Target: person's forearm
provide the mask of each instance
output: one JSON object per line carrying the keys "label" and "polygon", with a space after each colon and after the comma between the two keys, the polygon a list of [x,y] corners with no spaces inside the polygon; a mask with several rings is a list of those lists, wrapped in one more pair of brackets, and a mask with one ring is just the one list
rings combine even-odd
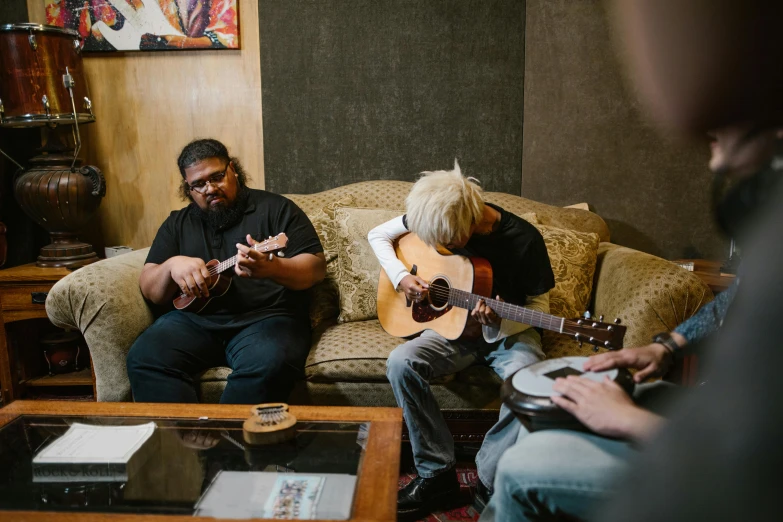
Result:
{"label": "person's forearm", "polygon": [[400,282],[409,272],[403,263],[397,258],[393,243],[398,238],[408,232],[403,223],[402,217],[400,216],[374,228],[369,232],[368,237],[369,243],[380,263],[396,290]]}
{"label": "person's forearm", "polygon": [[179,289],[178,285],[172,280],[170,270],[170,260],[160,264],[155,264],[151,263],[145,264],[140,277],[139,284],[143,296],[148,300],[156,304],[161,305],[168,303]]}
{"label": "person's forearm", "polygon": [[626,438],[639,442],[645,442],[655,435],[662,426],[664,422],[663,418],[647,410],[634,406],[624,418],[624,423],[623,431]]}
{"label": "person's forearm", "polygon": [[701,307],[695,314],[675,328],[674,331],[678,334],[685,340],[687,344],[693,344],[705,338],[718,330],[727,311],[737,291],[737,280],[725,291],[717,295],[714,300]]}
{"label": "person's forearm", "polygon": [[305,253],[306,254],[300,254],[292,258],[282,258],[276,257],[271,261],[274,269],[270,277],[275,282],[291,290],[306,290],[324,279],[325,275],[325,261],[323,256]]}

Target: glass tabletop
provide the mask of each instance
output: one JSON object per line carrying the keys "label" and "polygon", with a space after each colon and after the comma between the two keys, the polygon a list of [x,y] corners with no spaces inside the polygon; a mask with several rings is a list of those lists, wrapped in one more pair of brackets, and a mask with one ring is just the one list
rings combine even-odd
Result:
{"label": "glass tabletop", "polygon": [[[242,420],[223,420],[215,419],[193,420],[132,417],[95,417],[23,415],[0,429],[0,510],[81,511],[150,514],[205,514],[198,504],[210,487],[214,491],[219,478],[238,480],[244,496],[257,495],[251,483],[260,480],[269,487],[269,478],[299,476],[305,481],[315,477],[347,477],[355,485],[369,430],[369,423],[317,422],[297,422],[295,437],[286,442],[261,446],[250,446],[243,441]],[[73,423],[112,426],[139,425],[154,422],[157,440],[152,454],[127,477],[57,479],[48,478],[44,481],[34,472],[33,459],[39,452],[65,433]]]}

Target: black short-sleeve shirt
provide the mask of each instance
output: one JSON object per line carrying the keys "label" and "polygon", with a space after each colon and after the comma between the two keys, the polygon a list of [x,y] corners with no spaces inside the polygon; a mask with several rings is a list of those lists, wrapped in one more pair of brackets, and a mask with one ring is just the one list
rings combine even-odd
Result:
{"label": "black short-sleeve shirt", "polygon": [[[499,294],[505,301],[519,305],[524,305],[528,296],[536,296],[546,293],[554,287],[554,277],[545,243],[538,229],[526,221],[494,204],[485,203],[499,212],[501,216],[498,226],[488,234],[473,234],[464,248],[451,250],[454,254],[484,258],[490,263],[493,273],[493,298]],[[404,222],[407,228],[407,218]]]}
{"label": "black short-sleeve shirt", "polygon": [[[261,190],[249,189],[247,207],[241,221],[230,227],[220,231],[215,231],[203,221],[197,208],[192,204],[178,211],[173,211],[159,229],[145,262],[160,264],[172,257],[179,255],[200,258],[206,261],[213,259],[223,261],[237,254],[236,243],[247,244],[245,235],[250,234],[257,242],[285,231],[289,241],[284,255],[289,258],[304,253],[316,254],[323,251],[320,241],[310,221],[301,209],[285,197]],[[238,326],[252,323],[262,318],[277,315],[284,315],[306,318],[308,313],[308,291],[297,291],[288,289],[270,279],[254,279],[237,277],[232,268],[223,272],[224,276],[232,277],[231,286],[225,295],[212,300],[199,316],[205,320],[228,326]]]}

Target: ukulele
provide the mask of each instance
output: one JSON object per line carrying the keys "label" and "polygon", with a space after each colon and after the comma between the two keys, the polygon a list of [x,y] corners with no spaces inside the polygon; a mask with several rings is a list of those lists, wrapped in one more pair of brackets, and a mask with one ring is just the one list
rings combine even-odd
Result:
{"label": "ukulele", "polygon": [[[225,271],[234,267],[237,261],[236,255],[220,263],[216,258],[205,263],[210,273],[210,278],[206,281],[209,291],[209,297],[202,297],[192,296],[182,293],[173,300],[174,307],[179,310],[185,310],[191,312],[198,313],[204,309],[213,298],[223,296],[230,287],[232,280],[231,275],[220,275]],[[288,238],[284,232],[254,245],[251,249],[271,255],[276,254],[281,257],[283,256],[282,250],[287,246]]]}
{"label": "ukulele", "polygon": [[626,327],[619,324],[621,319],[615,319],[614,324],[590,320],[588,313],[584,318],[568,319],[489,298],[492,290],[492,269],[488,261],[482,258],[453,255],[444,255],[426,245],[414,233],[408,233],[395,242],[395,250],[398,258],[411,273],[429,282],[429,289],[425,300],[411,303],[403,292],[397,292],[384,270],[380,270],[377,298],[377,308],[379,321],[386,332],[397,337],[408,337],[427,329],[433,330],[447,339],[453,340],[468,335],[465,331],[472,310],[481,299],[501,318],[572,336],[578,341],[614,350],[622,348]]}

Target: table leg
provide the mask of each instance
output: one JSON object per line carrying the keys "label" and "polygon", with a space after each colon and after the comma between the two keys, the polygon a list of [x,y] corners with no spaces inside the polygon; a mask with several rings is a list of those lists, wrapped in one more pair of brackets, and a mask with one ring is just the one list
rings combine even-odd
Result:
{"label": "table leg", "polygon": [[0,390],[2,393],[2,401],[4,405],[9,404],[15,400],[18,384],[15,355],[11,347],[8,342],[4,323],[0,322]]}

